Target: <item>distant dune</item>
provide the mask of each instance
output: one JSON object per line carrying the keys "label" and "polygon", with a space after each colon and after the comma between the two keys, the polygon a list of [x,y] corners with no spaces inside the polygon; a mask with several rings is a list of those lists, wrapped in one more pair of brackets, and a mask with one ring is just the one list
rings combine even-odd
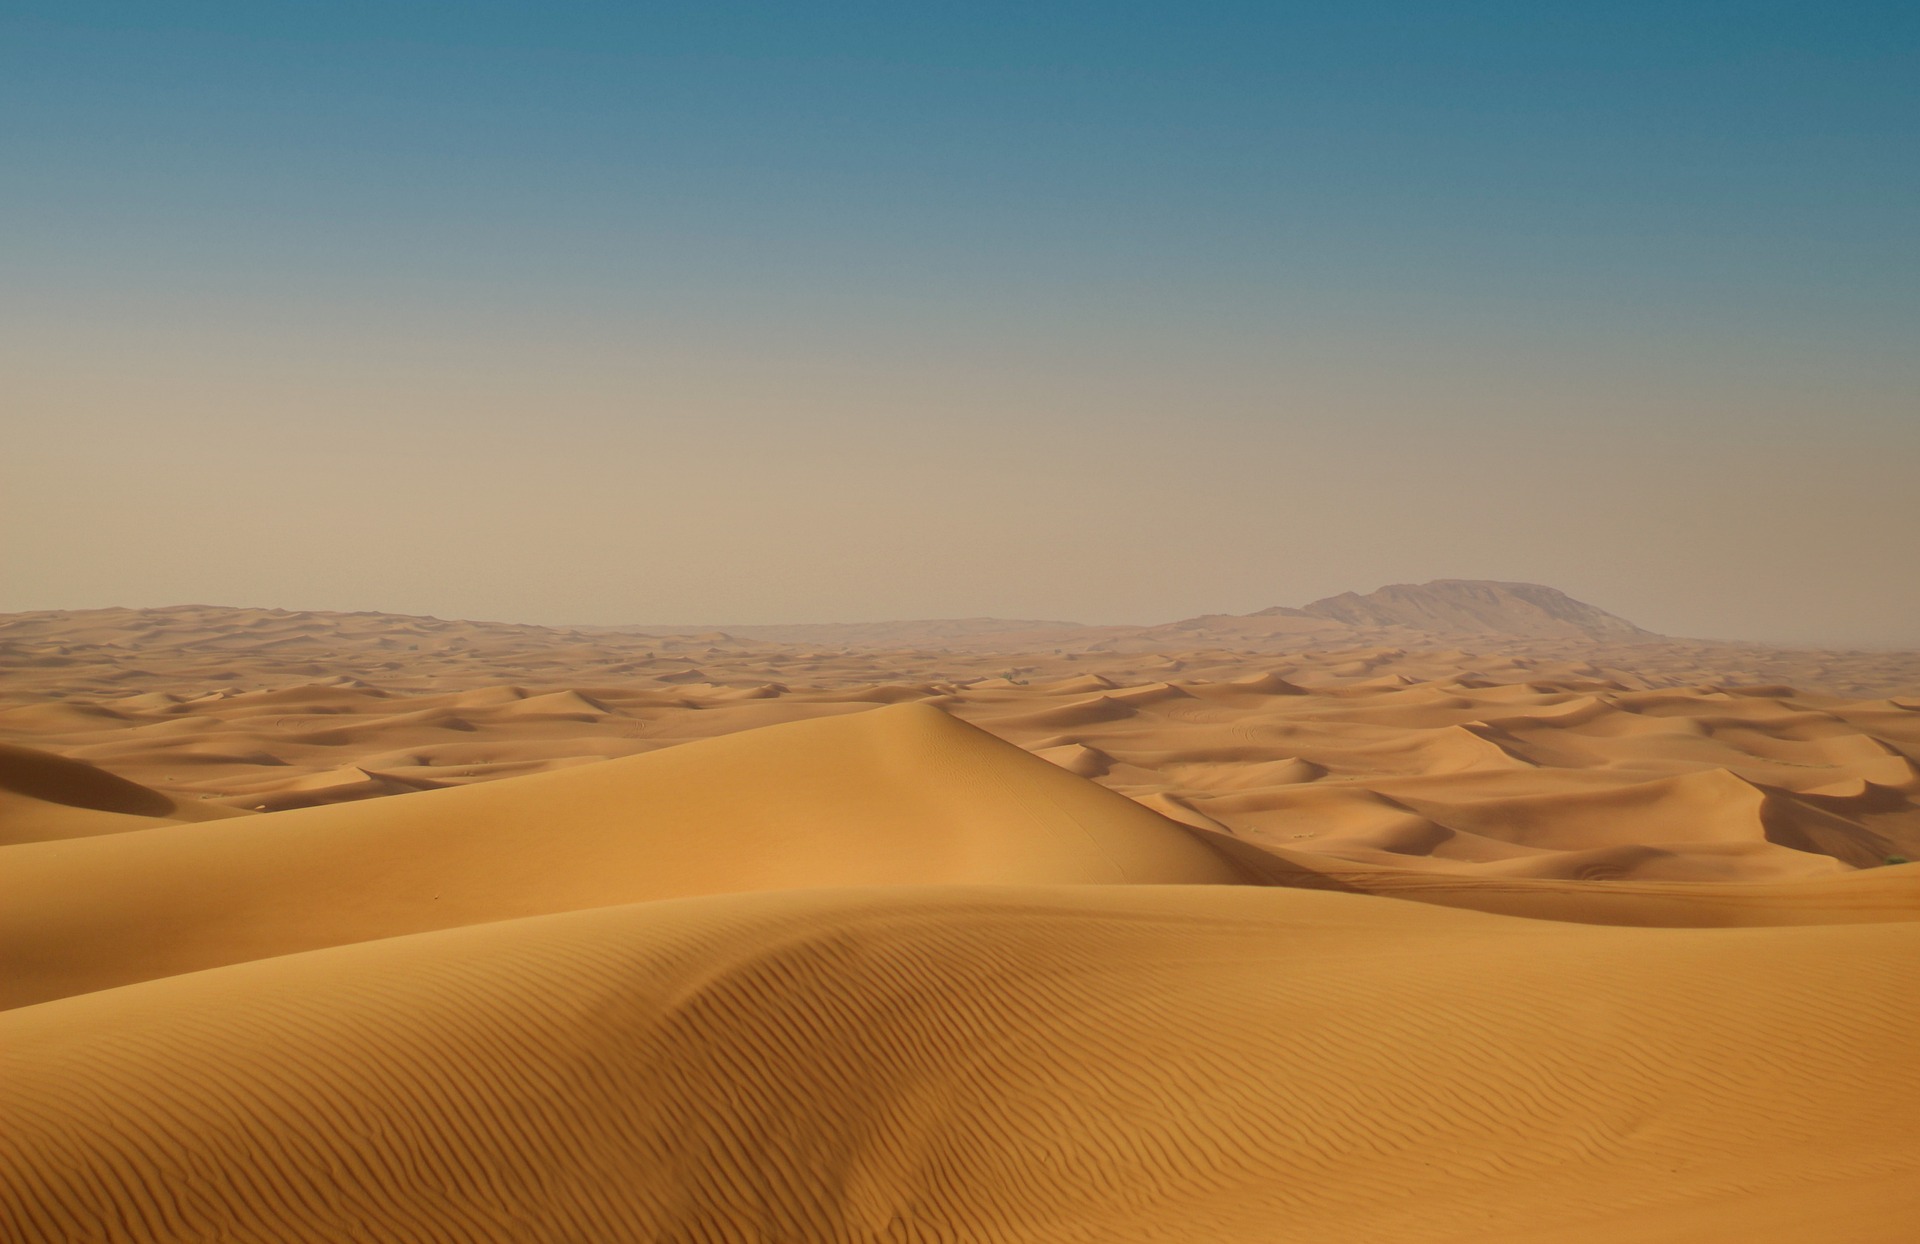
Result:
{"label": "distant dune", "polygon": [[[1038,632],[978,622],[873,628],[866,639],[527,627],[423,618],[188,607],[0,617],[0,1007],[0,1237],[9,1241],[886,1240],[1661,1244],[1908,1244],[1920,1207],[1920,863],[1920,736],[1913,654],[1787,652],[1666,640],[1526,585],[1440,584],[1251,615],[1020,651]],[[1511,627],[1448,639],[1428,626]]]}
{"label": "distant dune", "polygon": [[1018,647],[1057,641],[1080,642],[1087,633],[1108,630],[1072,622],[969,618],[871,622],[768,625],[731,625],[723,627],[634,627],[606,629],[660,635],[709,633],[735,638],[796,645],[888,649],[952,646]]}
{"label": "distant dune", "polygon": [[[1920,695],[1920,651],[1832,650],[1661,637],[1541,585],[1445,580],[1239,615],[1212,614],[1151,626],[1101,626],[988,618],[735,627],[551,627],[385,614],[192,606],[0,614],[0,663],[24,676],[0,681],[0,698],[13,688],[45,694],[98,689],[106,683],[165,685],[159,694],[218,691],[270,680],[370,678],[390,687],[671,680],[690,683],[797,680],[839,687],[904,678],[936,681],[1008,674],[1064,676],[1094,663],[1132,679],[1190,670],[1233,677],[1261,672],[1247,660],[1256,654],[1308,656],[1319,680],[1359,662],[1375,672],[1424,677],[1443,670],[1495,668],[1519,659],[1545,669],[1574,670],[1638,687],[1708,683],[1775,684],[1848,695]],[[161,662],[160,671],[141,670],[145,659]]]}
{"label": "distant dune", "polygon": [[196,821],[236,815],[236,809],[195,799],[177,799],[103,771],[95,766],[33,749],[0,743],[0,845],[106,834],[176,822]]}

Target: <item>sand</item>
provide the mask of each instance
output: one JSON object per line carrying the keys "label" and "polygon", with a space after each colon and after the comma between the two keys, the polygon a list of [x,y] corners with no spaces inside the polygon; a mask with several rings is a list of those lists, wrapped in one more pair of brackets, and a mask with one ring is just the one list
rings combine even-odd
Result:
{"label": "sand", "polygon": [[1901,1240],[1920,1207],[1920,1086],[1909,1053],[1920,1010],[1920,925],[1705,931],[1627,930],[1492,917],[1360,897],[1241,887],[834,888],[646,903],[392,939],[212,970],[18,1010],[0,1018],[6,1054],[7,1178],[17,1225],[30,1235],[194,1239],[682,1239],[1695,1240]]}
{"label": "sand", "polygon": [[473,787],[10,848],[0,892],[0,1005],[14,1005],[314,948],[533,915],[727,891],[911,883],[1151,884],[1235,882],[1236,869],[1179,825],[924,704],[900,704],[862,713],[773,726],[643,755]]}
{"label": "sand", "polygon": [[383,617],[202,609],[0,618],[0,1167],[0,1235],[10,1240],[547,1240],[1903,1241],[1920,1209],[1920,864],[1920,797],[1920,708],[1898,655],[1778,653],[1742,665],[1801,666],[1806,686],[1760,681],[1722,650],[1649,639],[1637,670],[1600,642],[1304,650],[992,651],[986,623],[951,624],[928,646],[820,648],[758,637],[609,634]]}

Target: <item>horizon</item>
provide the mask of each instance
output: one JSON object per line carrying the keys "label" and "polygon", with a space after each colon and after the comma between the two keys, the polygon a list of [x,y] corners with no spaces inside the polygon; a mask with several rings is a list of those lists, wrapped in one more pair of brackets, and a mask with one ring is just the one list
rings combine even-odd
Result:
{"label": "horizon", "polygon": [[1546,583],[1659,633],[1805,645],[1920,648],[1920,578],[1908,573],[1920,495],[1920,12],[1891,4],[1531,6],[1046,4],[934,12],[860,3],[799,12],[768,5],[241,4],[29,0],[0,15],[0,147],[16,183],[0,213],[0,352],[14,428],[0,472],[0,611],[102,607],[109,601],[198,599],[578,625],[695,625],[633,618],[724,617],[737,627],[800,617],[1177,619],[1443,577]]}
{"label": "horizon", "polygon": [[[1440,579],[1411,583],[1387,583],[1366,591],[1352,589],[1293,605],[1278,603],[1243,613],[1203,611],[1150,620],[1096,621],[1054,617],[1012,617],[989,614],[821,619],[809,618],[750,622],[731,620],[582,622],[577,620],[538,621],[516,618],[409,613],[392,610],[189,602],[153,605],[114,604],[70,609],[0,610],[0,615],[122,610],[132,612],[203,609],[294,614],[338,614],[344,616],[382,616],[490,626],[496,625],[565,631],[647,631],[681,635],[715,631],[821,627],[908,626],[963,622],[998,623],[1038,628],[1054,627],[1096,630],[1142,630],[1205,618],[1240,618],[1279,609],[1297,610],[1343,596],[1367,598],[1393,588],[1416,588],[1455,583],[1544,588],[1642,629],[1645,642],[1667,641],[1771,648],[1874,652],[1920,651],[1920,646],[1897,643],[1826,644],[1748,636],[1676,634],[1639,626],[1639,621],[1564,592],[1550,584],[1478,579]],[[1462,638],[1467,632],[1435,632],[1436,638]],[[1632,639],[1604,641],[1596,639],[1592,642],[1633,643]],[[1488,631],[1486,638],[1499,638],[1501,633]],[[1370,628],[1355,626],[1363,634]]]}

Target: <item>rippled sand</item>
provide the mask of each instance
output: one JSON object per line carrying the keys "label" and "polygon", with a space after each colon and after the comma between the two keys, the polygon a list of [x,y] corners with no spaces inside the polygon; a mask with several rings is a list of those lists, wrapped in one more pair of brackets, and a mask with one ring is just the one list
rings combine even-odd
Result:
{"label": "rippled sand", "polygon": [[893,647],[515,628],[422,619],[212,609],[13,616],[0,633],[0,943],[0,1221],[7,1239],[489,1240],[1908,1241],[1920,1205],[1920,864],[1920,792],[1920,705],[1902,657],[1558,640],[1282,652],[1089,641],[1020,650],[964,629]]}

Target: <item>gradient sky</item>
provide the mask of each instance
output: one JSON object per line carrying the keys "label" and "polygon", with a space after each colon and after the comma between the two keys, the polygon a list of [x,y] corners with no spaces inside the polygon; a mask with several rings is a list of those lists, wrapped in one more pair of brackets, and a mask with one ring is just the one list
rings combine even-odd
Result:
{"label": "gradient sky", "polygon": [[1841,643],[1920,645],[1920,8],[1910,3],[819,3],[0,2],[0,609],[208,603],[362,609],[545,622],[776,622],[977,615],[1153,622],[1444,576],[1539,580],[1667,633]]}

